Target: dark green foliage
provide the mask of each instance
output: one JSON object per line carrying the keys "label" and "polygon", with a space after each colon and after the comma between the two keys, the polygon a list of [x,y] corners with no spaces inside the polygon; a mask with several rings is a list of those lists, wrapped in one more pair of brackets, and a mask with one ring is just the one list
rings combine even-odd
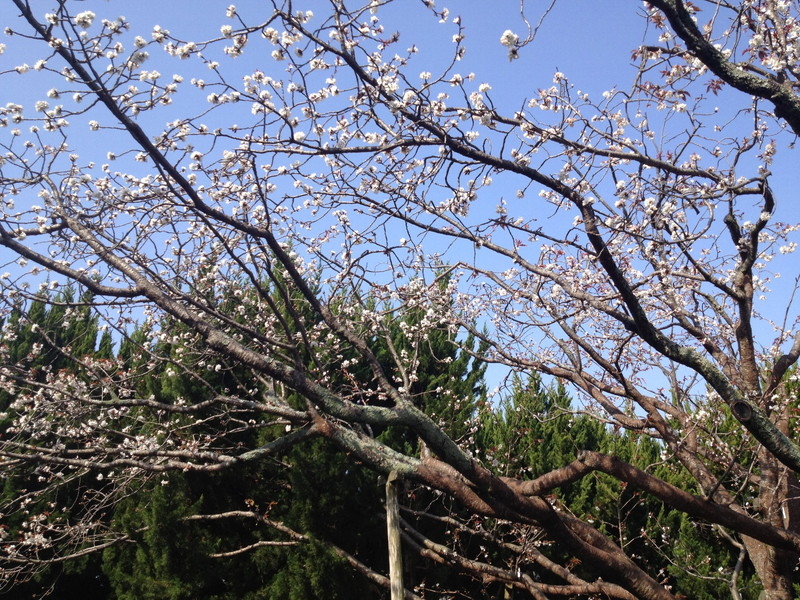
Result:
{"label": "dark green foliage", "polygon": [[[600,473],[591,473],[578,481],[553,491],[554,498],[573,514],[588,521],[623,547],[653,576],[668,585],[681,597],[703,600],[728,596],[729,575],[738,558],[738,550],[729,545],[710,525],[696,523],[684,513],[674,510],[630,485]],[[486,451],[486,460],[508,475],[533,478],[572,462],[581,450],[591,450],[611,455],[640,468],[684,490],[692,490],[692,479],[681,466],[661,458],[661,445],[650,437],[612,430],[592,416],[574,411],[569,397],[562,385],[543,386],[540,376],[534,375],[527,380],[517,379],[513,382],[511,395],[498,409],[485,415],[479,437],[479,446]],[[754,593],[752,569],[748,564],[740,580],[744,599]],[[605,575],[597,569],[586,565],[574,565],[576,573],[591,578]],[[559,552],[557,545],[541,549],[562,564],[568,563],[570,557]],[[722,565],[724,573],[717,572]]]}
{"label": "dark green foliage", "polygon": [[[92,295],[87,292],[77,293],[73,288],[67,288],[56,294],[41,295],[32,301],[14,306],[4,326],[2,341],[2,359],[8,371],[19,376],[13,388],[6,384],[0,390],[0,410],[6,415],[0,422],[0,436],[14,417],[14,410],[9,408],[14,399],[29,388],[26,379],[41,383],[65,370],[80,375],[83,371],[80,361],[89,355],[106,358],[112,351],[112,340],[108,334],[103,334],[103,340],[98,348],[98,317],[90,308]],[[3,526],[16,532],[29,514],[43,513],[52,522],[71,523],[80,519],[82,506],[69,500],[92,490],[98,483],[89,477],[77,477],[47,489],[41,471],[36,470],[4,472],[1,501],[4,507]],[[38,572],[34,578],[15,588],[13,592],[21,597],[41,597],[56,588],[59,598],[81,598],[90,595],[102,598],[108,593],[108,586],[101,571],[100,556],[89,554],[73,561],[51,565]],[[38,490],[47,490],[37,496],[34,502],[19,510],[14,501],[23,495]]]}
{"label": "dark green foliage", "polygon": [[182,518],[194,512],[198,503],[191,500],[189,487],[179,474],[147,488],[146,493],[125,501],[116,508],[113,520],[117,529],[126,533],[131,541],[112,546],[104,551],[103,570],[111,584],[116,600],[187,600],[206,597],[207,577],[203,577],[205,557],[208,545],[200,528]]}
{"label": "dark green foliage", "polygon": [[330,553],[327,547],[311,542],[292,552],[284,553],[274,564],[275,574],[262,592],[250,597],[268,600],[304,600],[310,598],[329,598],[333,600],[345,600],[349,598],[368,598],[363,589],[363,582],[352,573],[343,559],[339,559]]}
{"label": "dark green foliage", "polygon": [[[294,448],[281,458],[243,464],[219,473],[177,473],[155,477],[107,516],[114,527],[128,534],[130,540],[72,563],[43,571],[38,578],[15,591],[36,596],[53,585],[58,598],[80,597],[83,591],[99,599],[309,600],[313,599],[386,598],[386,591],[371,583],[331,550],[330,543],[351,554],[376,571],[385,572],[387,562],[382,479],[321,439]],[[407,335],[424,316],[421,311],[410,311],[401,322],[387,320],[383,335],[373,335],[369,342],[388,377],[399,377],[395,356],[413,356],[419,367],[408,393],[454,439],[464,443],[499,474],[530,479],[571,462],[581,450],[593,450],[614,455],[684,489],[692,489],[691,479],[680,467],[662,460],[660,445],[652,439],[614,431],[592,416],[576,413],[563,385],[545,386],[538,375],[514,380],[510,396],[493,410],[486,405],[485,366],[460,349],[447,329],[430,329],[422,340]],[[183,399],[195,403],[219,393],[235,393],[258,385],[241,366],[222,363],[220,369],[194,369],[209,356],[184,327],[167,321],[159,325],[182,343],[153,345],[151,331],[138,327],[123,341],[115,358],[113,339],[107,332],[98,339],[97,319],[86,309],[66,310],[75,295],[67,289],[51,305],[45,297],[10,313],[6,329],[15,332],[6,342],[6,357],[42,373],[79,368],[68,356],[118,360],[136,383],[136,393],[168,403]],[[714,571],[721,565],[733,566],[737,553],[713,530],[608,476],[595,473],[553,492],[554,499],[625,547],[653,575],[687,598],[721,598],[728,593],[726,581]],[[504,592],[497,585],[480,583],[455,570],[410,555],[406,556],[407,584],[457,591],[465,598],[494,597]],[[458,515],[462,509],[427,489],[406,487],[403,505],[435,516]],[[291,537],[255,519],[233,517],[216,521],[188,520],[191,515],[220,513],[244,510],[281,523],[306,536],[306,541],[292,542]],[[217,443],[251,448],[283,434],[282,428],[242,431]],[[373,432],[404,451],[419,452],[418,441],[400,429]],[[434,519],[406,517],[425,535],[436,540],[448,539],[447,527]],[[347,387],[347,376],[369,383],[374,375],[358,360],[346,377],[333,369],[327,376]],[[481,543],[465,535],[453,541],[466,556],[479,557]],[[5,478],[3,496],[9,499],[32,482],[18,478]],[[209,554],[229,553],[261,542],[279,543],[216,559]],[[752,598],[750,566],[742,576],[744,598]],[[602,574],[588,565],[573,565],[577,572],[590,578]],[[553,545],[541,549],[566,564],[569,558]],[[30,353],[43,331],[51,341],[38,353]],[[171,358],[169,363],[152,362],[150,352]],[[312,314],[295,314],[293,318],[314,322]],[[488,550],[494,559],[503,562],[503,551]],[[1,406],[7,406],[12,396],[4,392]],[[462,345],[473,349],[474,340],[467,337]],[[295,396],[292,401],[301,408],[305,400]]]}
{"label": "dark green foliage", "polygon": [[[81,293],[76,306],[74,289],[67,288],[51,297],[42,295],[27,304],[19,304],[12,309],[5,324],[2,342],[3,360],[12,371],[32,376],[38,381],[44,381],[48,373],[57,373],[63,369],[79,369],[74,360],[96,352],[98,331],[98,317],[90,308],[92,297],[88,292]],[[0,410],[7,408],[13,397],[4,386],[0,391]],[[108,352],[111,341],[109,337],[104,343],[103,352]]]}
{"label": "dark green foliage", "polygon": [[[292,465],[286,472],[286,485],[275,499],[276,503],[271,515],[294,529],[310,536],[336,545],[378,570],[383,570],[387,561],[385,545],[385,524],[381,512],[382,487],[376,474],[357,465],[322,439],[292,450],[286,460]],[[369,581],[357,574],[340,558],[331,553],[324,545],[313,542],[288,549],[270,549],[276,570],[267,587],[265,599],[291,598],[297,600],[320,598],[342,599],[375,597],[376,589]]]}
{"label": "dark green foliage", "polygon": [[564,465],[574,459],[580,450],[599,450],[605,439],[610,437],[603,424],[595,419],[575,416],[571,410],[571,400],[562,384],[545,388],[540,377],[534,374],[526,381],[516,377],[512,382],[511,393],[499,406],[483,414],[478,444],[486,453],[487,460],[504,475],[532,478]]}
{"label": "dark green foliage", "polygon": [[[452,334],[445,329],[435,329],[429,332],[424,340],[413,343],[404,333],[405,328],[395,324],[391,327],[390,341],[395,352],[412,354],[418,363],[417,378],[410,386],[409,393],[417,405],[430,416],[456,441],[463,441],[469,433],[479,404],[487,399],[484,379],[486,364],[472,359],[470,353],[460,350],[452,338]],[[388,346],[388,341],[380,338],[374,341],[375,352],[391,376],[398,376]],[[413,312],[404,321],[410,325],[416,325],[421,316]],[[476,350],[474,337],[470,336],[462,342],[464,347]]]}
{"label": "dark green foliage", "polygon": [[[140,594],[170,594],[179,589],[201,590],[205,598],[252,599],[381,598],[386,593],[358,574],[327,546],[332,543],[381,573],[387,562],[383,508],[383,486],[380,478],[321,439],[296,447],[280,460],[240,465],[216,475],[191,474],[181,492],[185,505],[193,505],[198,513],[209,514],[238,510],[252,510],[308,536],[310,541],[288,546],[265,546],[230,558],[208,559],[192,573],[172,563],[173,546],[198,548],[185,540],[189,530],[179,527],[165,528],[164,524],[181,516],[175,507],[151,500],[150,493],[162,494],[174,484],[129,499],[130,515],[147,515],[147,522],[169,532],[168,539],[159,533],[137,536],[137,553],[105,552],[105,570],[120,599],[124,590],[136,590]],[[395,351],[415,352],[420,364],[419,377],[410,391],[420,406],[432,413],[454,436],[465,436],[472,424],[477,402],[484,399],[483,378],[484,367],[459,350],[446,330],[432,331],[421,345],[406,338],[399,324],[391,324],[388,337],[377,337],[371,342],[388,375],[395,375],[389,343]],[[188,367],[200,352],[192,347],[160,347],[153,350],[173,357],[173,374],[151,370],[146,359],[149,337],[146,332],[135,332],[119,351],[128,367],[139,370],[139,393],[153,394],[160,401],[173,402],[180,396],[198,402],[216,392],[236,390],[247,374],[233,364],[199,378],[191,376]],[[204,523],[192,534],[208,540],[213,552],[229,552],[264,541],[288,542],[288,537],[261,523],[233,519]],[[416,445],[416,439],[406,438],[402,432],[385,431],[375,433],[407,447]],[[283,433],[266,429],[259,439],[239,439],[248,448]],[[358,373],[358,364],[354,369],[365,382],[373,377],[367,370]],[[137,561],[153,561],[148,569],[136,568]],[[181,326],[164,324],[174,336]],[[304,406],[303,398],[292,399],[299,408]],[[182,588],[176,583],[190,577]],[[330,378],[344,377],[333,371]],[[408,320],[422,318],[413,313]]]}

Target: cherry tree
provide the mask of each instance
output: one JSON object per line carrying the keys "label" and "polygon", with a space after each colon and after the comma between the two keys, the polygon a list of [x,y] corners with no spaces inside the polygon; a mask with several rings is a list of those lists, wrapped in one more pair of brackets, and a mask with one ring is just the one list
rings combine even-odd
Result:
{"label": "cherry tree", "polygon": [[[24,360],[3,362],[3,385],[13,396],[0,442],[3,470],[35,469],[45,490],[88,471],[109,484],[90,498],[78,524],[30,508],[35,491],[4,511],[29,511],[25,534],[4,540],[3,562],[21,570],[41,560],[60,560],[115,541],[114,533],[94,526],[102,507],[138,480],[169,470],[217,470],[242,461],[258,461],[312,437],[323,436],[373,469],[419,483],[455,499],[464,509],[517,531],[515,545],[466,521],[458,531],[517,552],[517,561],[493,562],[491,553],[467,557],[408,528],[407,544],[428,558],[537,597],[673,598],[671,591],[621,546],[552,498],[552,491],[593,471],[603,472],[723,530],[750,560],[769,599],[789,599],[800,550],[797,497],[800,450],[790,436],[797,408],[792,372],[800,351],[791,277],[798,219],[783,204],[788,188],[779,150],[790,156],[800,125],[798,67],[800,6],[786,1],[619,3],[612,10],[641,16],[642,35],[629,65],[609,65],[607,91],[588,94],[560,70],[541,82],[527,76],[539,29],[551,12],[529,3],[507,14],[508,26],[491,39],[524,83],[492,82],[492,73],[461,69],[482,47],[469,45],[474,23],[435,2],[275,2],[229,8],[206,38],[190,39],[176,27],[137,31],[108,4],[12,0],[19,18],[9,25],[4,58],[24,52],[26,61],[2,68],[6,90],[26,81],[25,94],[1,108],[0,233],[4,261],[3,296],[9,307],[49,286],[76,283],[93,293],[92,307],[117,338],[144,321],[150,337],[136,341],[147,365],[165,362],[203,383],[205,374],[233,363],[250,374],[236,389],[219,390],[210,401],[166,404],[136,393],[135,374],[116,362],[71,355],[81,374],[33,373]],[[480,359],[517,371],[542,373],[574,387],[584,409],[610,427],[659,440],[663,457],[691,474],[692,488],[681,489],[610,456],[590,452],[533,481],[502,477],[469,436],[455,441],[414,403],[413,384],[419,377],[417,355],[432,330],[469,331],[483,341]],[[539,553],[532,540],[547,539],[608,576],[586,580]],[[368,340],[387,336],[392,322],[402,323],[411,348],[395,348],[391,373],[375,357]],[[421,440],[422,453],[404,453],[371,434],[386,426],[401,427]],[[271,426],[285,433],[264,446],[227,444],[229,431]],[[183,361],[158,353],[159,342],[200,348]],[[288,391],[305,399],[302,408],[288,402]],[[564,33],[564,44],[593,45]],[[174,330],[159,327],[166,317],[182,325]],[[352,374],[366,366],[370,382]]]}

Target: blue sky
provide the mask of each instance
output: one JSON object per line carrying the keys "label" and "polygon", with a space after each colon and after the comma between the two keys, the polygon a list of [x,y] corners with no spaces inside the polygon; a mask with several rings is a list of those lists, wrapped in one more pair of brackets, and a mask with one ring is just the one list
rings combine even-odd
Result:
{"label": "blue sky", "polygon": [[[532,43],[521,50],[521,59],[511,62],[499,40],[505,29],[510,29],[523,38],[528,34],[516,0],[450,2],[449,22],[441,23],[420,11],[417,0],[405,0],[381,9],[379,13],[387,29],[401,31],[401,46],[417,45],[420,51],[407,70],[412,76],[423,70],[435,71],[451,59],[453,47],[451,36],[458,31],[452,19],[460,13],[468,53],[454,69],[464,74],[474,72],[476,82],[489,82],[492,86],[491,97],[501,110],[511,113],[538,89],[551,86],[554,72],[562,71],[577,90],[585,91],[598,101],[603,91],[616,87],[628,90],[634,70],[631,64],[631,52],[646,38],[641,3],[615,0],[560,0],[543,20]],[[137,2],[96,0],[73,4],[77,10],[94,10],[101,19],[124,15],[131,24],[131,38],[138,34],[148,39],[156,23],[185,39],[219,36],[219,26],[231,22],[224,16],[228,1],[193,0],[141,0]],[[800,183],[794,153],[783,149],[776,162],[773,186],[778,198],[780,220],[800,222],[800,207],[792,196]],[[19,77],[20,85],[0,87],[0,106],[10,102],[30,104],[43,98],[53,84],[50,78],[30,73]],[[7,51],[0,58],[0,71],[9,70],[22,63],[32,64],[40,57],[38,45],[31,55],[28,44],[17,46],[18,38],[6,39]],[[71,143],[82,152],[104,154],[106,142],[113,149],[113,138],[90,134],[85,126],[71,129]],[[271,59],[246,52],[242,58],[224,63],[222,68],[245,73],[255,68],[281,70]],[[780,287],[792,283],[796,270],[790,262],[782,279],[774,285],[780,292],[764,306],[765,312],[781,318],[789,288]],[[173,71],[186,71],[188,64],[153,52],[149,68],[158,68],[167,78]],[[269,6],[261,0],[249,0],[235,3],[248,22]],[[528,2],[527,20],[535,28],[550,2]],[[748,105],[747,97],[722,94],[719,98],[723,110],[733,110]],[[0,22],[16,29],[16,10],[9,1],[0,4]],[[320,20],[329,3],[315,0],[295,2],[295,9],[313,10]],[[34,0],[33,4],[42,16],[57,4],[53,0]],[[494,196],[513,196],[515,189],[498,187],[491,190]],[[186,90],[203,103],[206,93]],[[542,210],[542,219],[548,217],[548,209]],[[489,198],[486,203],[494,205],[496,198]],[[448,4],[440,2],[436,5],[441,9]],[[160,113],[155,119],[166,119]],[[25,113],[33,113],[32,105]]]}

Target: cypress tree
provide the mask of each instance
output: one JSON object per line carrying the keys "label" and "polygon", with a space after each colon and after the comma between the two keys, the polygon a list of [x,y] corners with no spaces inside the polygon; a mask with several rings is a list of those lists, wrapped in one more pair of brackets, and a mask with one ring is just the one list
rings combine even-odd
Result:
{"label": "cypress tree", "polygon": [[108,547],[103,554],[103,571],[109,580],[115,600],[192,600],[196,598],[208,598],[208,577],[204,576],[205,539],[199,528],[183,518],[195,511],[202,499],[193,501],[191,490],[182,474],[174,474],[146,487],[146,493],[126,499],[114,510],[115,525],[128,534],[130,540]]}
{"label": "cypress tree", "polygon": [[[714,572],[712,566],[728,564],[732,569],[738,558],[738,551],[712,526],[696,523],[685,514],[670,507],[627,484],[604,474],[595,472],[553,491],[553,500],[580,518],[586,520],[620,544],[660,581],[669,586],[680,596],[701,600],[709,600],[729,595],[729,575]],[[495,409],[483,413],[479,442],[486,453],[485,459],[503,474],[533,478],[572,462],[580,450],[590,450],[612,455],[683,489],[691,489],[691,478],[682,467],[661,454],[662,446],[650,437],[607,428],[599,418],[574,409],[570,397],[559,383],[545,387],[540,376],[533,374],[526,381],[518,377],[513,380],[510,396]],[[752,567],[744,565],[740,578],[742,597],[755,600]],[[544,544],[539,550],[564,564],[569,557],[562,554],[557,546]],[[604,575],[584,565],[574,564],[573,569],[577,574],[591,578]],[[548,581],[548,574],[536,572],[533,577]]]}
{"label": "cypress tree", "polygon": [[[133,588],[144,598],[173,589],[163,582],[176,582],[191,575],[186,589],[202,590],[203,597],[311,600],[317,598],[382,598],[386,592],[355,572],[327,547],[328,542],[337,545],[380,573],[386,570],[385,522],[382,511],[383,487],[376,473],[367,470],[340,453],[323,440],[312,440],[292,449],[281,460],[239,465],[217,474],[172,475],[165,491],[180,479],[186,504],[205,514],[246,509],[262,512],[307,536],[309,541],[288,546],[263,547],[231,558],[200,560],[203,566],[192,574],[169,568],[169,561],[159,562],[159,578],[153,578],[154,569],[136,569],[137,560],[162,556],[156,549],[144,550],[132,560],[131,549],[125,555],[113,549],[104,553],[105,571],[118,595]],[[446,329],[430,331],[423,343],[408,338],[400,322],[386,322],[386,336],[373,336],[372,346],[390,377],[395,369],[387,344],[393,343],[396,351],[415,352],[419,361],[418,376],[410,392],[420,406],[435,416],[456,439],[465,438],[472,430],[478,402],[486,399],[483,381],[485,366],[474,362],[469,354],[461,351]],[[140,393],[152,394],[161,401],[172,402],[181,396],[200,401],[223,389],[234,392],[254,385],[236,365],[223,364],[221,370],[205,376],[201,384],[180,367],[181,360],[191,364],[203,352],[187,341],[186,346],[157,347],[158,354],[172,356],[174,373],[150,369],[140,382]],[[159,486],[136,497],[120,514],[118,523],[133,536],[129,514],[144,520],[139,528],[169,531],[169,540],[155,533],[136,537],[138,546],[176,545],[176,539],[190,530],[160,525],[171,519],[184,518],[163,505],[151,502],[149,494],[163,492]],[[291,541],[267,527],[226,521],[224,530],[216,522],[199,525],[203,533],[192,532],[206,541],[205,552],[230,552],[265,540]],[[123,343],[119,353],[129,368],[143,368],[145,360],[135,347],[148,345],[149,334],[135,331],[130,342]],[[249,446],[266,442],[284,432],[265,427],[256,439],[239,440]],[[416,440],[406,439],[403,433],[389,430],[375,433],[398,444],[417,444]],[[301,325],[309,329],[315,321],[314,315],[299,302]],[[159,325],[169,339],[179,338],[180,325],[166,323]],[[354,361],[351,374],[367,382],[373,376]],[[435,498],[423,490],[412,490],[418,504],[429,503]],[[423,567],[409,560],[413,574],[420,579],[429,575]],[[423,315],[413,311],[404,317],[407,324],[415,324]],[[324,375],[348,385],[343,375],[334,369]],[[292,396],[288,400],[303,409],[305,400]],[[448,509],[442,505],[435,510],[445,513]]]}
{"label": "cypress tree", "polygon": [[[5,369],[12,374],[24,374],[41,382],[64,371],[79,375],[84,371],[79,360],[95,353],[98,341],[99,317],[89,309],[92,295],[85,291],[77,295],[73,288],[66,288],[55,294],[41,294],[27,303],[21,302],[13,307],[3,327],[0,354]],[[82,517],[80,503],[65,502],[65,498],[72,498],[91,490],[94,483],[89,476],[74,477],[38,496],[35,504],[24,507],[17,506],[17,500],[23,493],[44,489],[47,484],[39,471],[27,472],[4,473],[1,506],[7,531],[19,532],[29,512],[47,514],[50,521],[64,523],[76,522]],[[29,580],[14,587],[17,597],[43,597],[55,589],[62,598],[93,596],[102,599],[109,589],[102,574],[99,554],[88,554],[78,559],[43,567]],[[28,391],[24,383],[7,381],[0,392],[0,435],[4,434],[14,418],[13,401]]]}

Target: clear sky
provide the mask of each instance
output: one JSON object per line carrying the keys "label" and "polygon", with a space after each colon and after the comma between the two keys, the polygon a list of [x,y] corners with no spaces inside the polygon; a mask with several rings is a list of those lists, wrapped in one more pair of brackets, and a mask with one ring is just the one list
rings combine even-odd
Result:
{"label": "clear sky", "polygon": [[[401,40],[419,47],[418,61],[420,69],[435,71],[435,64],[450,60],[452,52],[449,36],[457,30],[451,20],[461,14],[468,51],[458,70],[476,73],[476,79],[490,81],[500,103],[505,96],[516,101],[541,87],[549,87],[554,72],[563,71],[579,89],[598,94],[615,85],[626,86],[630,81],[630,55],[643,38],[642,20],[637,14],[640,10],[637,2],[621,3],[617,0],[561,0],[543,17],[543,10],[550,2],[529,2],[526,16],[532,28],[536,29],[536,38],[521,54],[521,59],[513,62],[506,58],[507,50],[498,42],[503,31],[510,28],[524,38],[527,28],[520,16],[518,0],[439,2],[438,7],[450,6],[450,23],[441,24],[430,18],[420,19],[421,10],[403,10],[404,6],[418,6],[418,0],[408,0],[382,8],[380,14],[388,29],[392,26],[401,33]],[[225,10],[230,2],[214,0],[140,0],[136,2],[117,0],[89,0],[73,6],[95,11],[99,18],[114,18],[123,14],[131,24],[131,37],[137,34],[147,38],[156,23],[187,40],[218,37],[220,25],[226,23]],[[33,64],[37,57],[26,54],[18,39],[5,36],[8,50],[0,57],[0,67],[4,70],[23,63]],[[270,5],[260,0],[244,0],[236,3],[239,12],[249,20],[251,15],[266,19]],[[35,93],[27,77],[22,88],[6,87],[0,90],[1,104]],[[3,2],[0,6],[0,24],[23,31],[12,2]],[[301,0],[294,3],[296,8],[324,14],[329,4],[323,0]],[[33,0],[42,17],[56,6],[52,0]],[[240,62],[251,63],[259,59],[245,53]],[[261,69],[271,68],[266,56]],[[163,57],[151,56],[164,67]]]}
{"label": "clear sky", "polygon": [[[520,14],[518,0],[467,0],[436,3],[439,10],[450,4],[449,22],[439,24],[432,17],[421,18],[417,0],[406,0],[381,9],[380,15],[387,29],[399,30],[402,42],[420,49],[407,71],[412,74],[425,70],[436,71],[451,59],[453,50],[451,36],[459,30],[453,18],[460,14],[467,54],[455,70],[464,74],[474,72],[476,81],[492,83],[491,98],[502,111],[512,113],[540,88],[550,87],[555,71],[563,72],[574,86],[596,98],[612,88],[629,89],[634,71],[631,61],[632,52],[648,35],[639,1],[593,0],[528,1],[526,17],[536,38],[520,52],[521,59],[509,62],[506,49],[498,41],[507,28],[525,38],[529,31]],[[131,24],[130,40],[137,34],[149,39],[153,26],[158,24],[185,40],[219,36],[219,25],[226,23],[225,11],[230,2],[206,0],[89,0],[73,5],[81,10],[94,10],[100,18],[112,19],[123,14]],[[800,183],[795,154],[783,148],[776,162],[773,186],[778,198],[780,220],[800,222],[800,208],[793,195]],[[13,102],[32,105],[35,101],[44,99],[53,79],[29,72],[19,78],[20,85],[0,88],[0,105]],[[0,56],[0,71],[8,71],[23,63],[33,64],[41,57],[42,48],[23,44],[14,36],[6,39],[6,52]],[[222,69],[243,73],[282,68],[267,57],[246,52],[242,58],[224,62]],[[69,130],[70,142],[78,150],[97,153],[99,144],[113,146],[113,140],[90,133],[85,125]],[[235,4],[247,21],[268,17],[269,3],[259,0],[243,0]],[[153,52],[149,68],[157,68],[168,78],[172,72],[187,70],[187,63]],[[0,3],[0,23],[10,28],[24,30],[10,1]],[[297,10],[313,10],[320,20],[330,3],[320,0],[298,0],[293,4]],[[778,294],[778,302],[764,305],[764,310],[780,320],[786,299]],[[42,17],[56,5],[55,0],[32,0],[33,5]],[[789,262],[782,278],[787,284],[792,283],[797,271]],[[514,190],[497,187],[491,191],[497,196],[514,194]],[[205,93],[194,92],[198,102],[205,102]],[[747,104],[747,99],[735,94],[735,102]],[[724,110],[727,100],[725,94],[719,97]],[[184,105],[177,103],[175,109],[177,117]]]}

